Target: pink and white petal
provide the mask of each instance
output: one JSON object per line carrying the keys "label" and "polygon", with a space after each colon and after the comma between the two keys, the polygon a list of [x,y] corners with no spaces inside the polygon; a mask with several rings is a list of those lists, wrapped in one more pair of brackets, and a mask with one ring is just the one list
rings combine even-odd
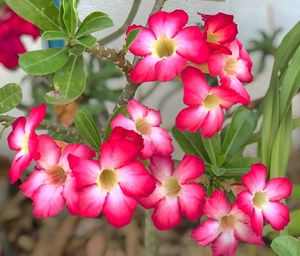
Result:
{"label": "pink and white petal", "polygon": [[205,203],[205,191],[200,185],[196,184],[183,184],[185,185],[181,185],[181,188],[180,193],[178,197],[179,199],[179,203],[181,212],[187,219],[192,220],[196,220],[200,218],[202,214]]}
{"label": "pink and white petal", "polygon": [[237,248],[238,244],[238,242],[235,237],[233,231],[234,230],[230,230],[226,232],[222,232],[218,238],[213,242],[212,247],[213,255],[216,256],[235,256],[235,252]]}
{"label": "pink and white petal", "polygon": [[232,90],[236,93],[237,97],[237,102],[242,104],[247,105],[250,103],[250,96],[247,91],[243,85],[237,78],[233,77],[226,76],[222,76],[221,79],[221,83],[224,89],[228,88]]}
{"label": "pink and white petal", "polygon": [[211,219],[209,219],[204,221],[192,232],[191,237],[194,238],[197,242],[197,243],[203,246],[207,246],[214,242],[220,234],[221,231],[219,222]]}
{"label": "pink and white petal", "polygon": [[155,207],[154,210],[152,217],[153,222],[156,228],[160,230],[164,230],[176,227],[180,222],[181,218],[179,202],[177,197],[173,198],[169,198],[167,199],[165,198],[158,202]]}
{"label": "pink and white petal", "polygon": [[155,149],[155,147],[153,143],[149,137],[147,136],[143,136],[143,142],[144,146],[140,154],[140,157],[143,159],[148,159],[152,157],[154,153]]}
{"label": "pink and white petal", "polygon": [[24,195],[30,198],[31,198],[35,190],[37,190],[41,185],[45,184],[47,179],[47,175],[45,171],[44,170],[40,170],[36,168],[35,168],[33,172],[31,174],[27,179],[26,181],[22,183],[19,187],[22,191]]}
{"label": "pink and white petal", "polygon": [[184,84],[184,103],[189,106],[197,106],[203,103],[204,100],[207,96],[210,90],[210,88],[206,81],[205,77],[202,72],[197,69],[193,67],[186,67],[182,72],[181,78]]}
{"label": "pink and white petal", "polygon": [[149,29],[153,31],[156,37],[166,37],[170,38],[174,37],[179,30],[188,22],[188,17],[187,13],[182,10],[175,10],[175,11],[168,13],[169,12],[160,11],[155,13],[150,16],[148,21],[149,27]]}
{"label": "pink and white petal", "polygon": [[263,191],[266,185],[266,181],[267,173],[266,167],[262,164],[258,164],[260,163],[251,165],[250,171],[242,177],[242,184],[246,187],[247,187],[250,192],[250,193],[254,194],[255,192],[259,192]]}
{"label": "pink and white petal", "polygon": [[164,82],[169,81],[177,77],[184,68],[186,65],[186,60],[179,55],[175,53],[172,56],[161,59],[157,62],[155,66],[155,70],[158,82],[159,81]]}
{"label": "pink and white petal", "polygon": [[204,214],[208,216],[207,217],[215,220],[219,220],[224,216],[229,214],[231,210],[231,206],[228,201],[226,196],[225,193],[218,189],[213,192],[210,198],[207,199],[204,209]]}
{"label": "pink and white petal", "polygon": [[139,202],[143,207],[147,209],[154,208],[157,203],[165,197],[165,194],[160,184],[158,183],[157,183],[155,188],[152,194],[146,197],[140,199]]}
{"label": "pink and white petal", "polygon": [[200,158],[196,156],[192,155],[185,155],[179,164],[176,168],[173,176],[179,180],[181,184],[190,183],[191,181],[195,181],[197,179],[203,174],[205,167],[204,161]]}
{"label": "pink and white petal", "polygon": [[106,202],[107,195],[108,195],[106,191],[103,190],[96,185],[91,185],[83,188],[79,190],[79,212],[80,216],[85,217],[98,217],[103,211],[104,205]]}
{"label": "pink and white petal", "polygon": [[34,131],[30,133],[28,141],[28,149],[30,154],[34,160],[39,160],[40,157],[40,153],[38,152],[39,142],[39,137]]}
{"label": "pink and white petal", "polygon": [[64,188],[62,194],[66,202],[66,204],[67,208],[71,215],[78,215],[80,211],[79,208],[79,190],[77,189],[76,182],[75,178],[70,175],[68,175],[64,184]]}
{"label": "pink and white petal", "polygon": [[264,191],[267,195],[270,201],[279,201],[285,198],[290,196],[292,191],[292,183],[286,178],[274,178],[270,179],[265,188]]}
{"label": "pink and white petal", "polygon": [[8,175],[10,178],[10,183],[12,184],[16,182],[20,177],[22,172],[29,166],[32,160],[32,158],[29,153],[24,155],[20,150],[15,156],[11,164],[11,167],[9,171]]}
{"label": "pink and white petal", "polygon": [[33,130],[41,123],[44,118],[46,114],[46,105],[44,104],[42,104],[36,107],[31,109],[26,123],[25,129],[27,133],[29,133]]}
{"label": "pink and white petal", "polygon": [[216,107],[215,109],[208,111],[208,112],[205,118],[202,123],[201,128],[200,126],[201,134],[204,138],[209,138],[216,134],[217,133],[222,129],[224,118],[224,113],[221,107]]}
{"label": "pink and white petal", "polygon": [[241,191],[243,192],[239,193],[236,201],[239,208],[244,212],[250,216],[251,216],[252,213],[254,209],[252,198],[253,198],[252,194],[247,191]]}
{"label": "pink and white petal", "polygon": [[251,225],[254,232],[259,235],[262,235],[264,220],[262,213],[258,209],[254,209],[251,215]]}
{"label": "pink and white petal", "polygon": [[50,184],[44,184],[39,187],[39,188],[35,190],[32,196],[34,210],[33,211],[34,216],[40,218],[46,218],[57,215],[58,214],[63,210],[64,206],[64,199],[62,195],[62,192],[63,186],[58,186]]}
{"label": "pink and white petal", "polygon": [[119,186],[115,187],[112,191],[108,193],[103,209],[103,213],[106,217],[107,221],[112,225],[118,228],[120,228],[130,223],[137,204],[136,200],[124,194]]}
{"label": "pink and white petal", "polygon": [[179,130],[183,131],[187,131],[196,132],[199,130],[203,123],[208,113],[203,106],[198,106],[200,107],[189,107],[184,109],[179,112],[176,118],[176,126]]}
{"label": "pink and white petal", "polygon": [[155,179],[162,183],[165,180],[173,175],[174,163],[170,156],[166,157],[162,156],[155,156],[150,159],[150,170]]}
{"label": "pink and white petal", "polygon": [[156,81],[157,79],[156,67],[155,67],[157,62],[159,60],[151,55],[148,55],[143,58],[131,69],[130,74],[130,80],[135,83],[139,84],[145,82]]}
{"label": "pink and white petal", "polygon": [[227,58],[225,54],[211,54],[208,59],[208,66],[210,75],[215,76],[221,76],[225,74],[224,68],[226,64],[227,60]]}
{"label": "pink and white petal", "polygon": [[200,28],[196,26],[192,26],[184,28],[178,32],[174,39],[176,43],[176,52],[181,56],[187,60],[191,61],[195,63],[202,63],[208,60],[209,51],[208,48],[202,36],[202,33]]}
{"label": "pink and white petal", "polygon": [[232,106],[237,102],[238,102],[237,96],[235,92],[235,91],[232,90],[227,88],[223,88],[222,86],[215,86],[217,87],[212,87],[211,90],[212,94],[218,97],[220,101],[220,106],[223,108],[228,109]]}
{"label": "pink and white petal", "polygon": [[156,40],[156,38],[152,31],[144,27],[135,25],[132,25],[128,27],[126,34],[128,35],[129,32],[136,29],[140,29],[139,33],[137,37],[132,44],[129,49],[132,54],[139,56],[144,56],[150,54],[151,54],[151,46]]}
{"label": "pink and white petal", "polygon": [[262,240],[262,236],[257,234],[252,230],[251,226],[247,223],[241,222],[242,221],[237,221],[237,224],[236,222],[234,233],[237,240],[240,240],[247,243],[258,245],[264,245],[264,241]]}
{"label": "pink and white petal", "polygon": [[25,127],[26,121],[25,117],[19,117],[14,122],[12,126],[12,130],[7,139],[8,141],[9,148],[12,150],[18,151],[22,148],[25,134]]}
{"label": "pink and white petal", "polygon": [[153,177],[149,174],[142,163],[138,161],[135,161],[117,170],[118,174],[119,184],[121,188],[122,191],[128,196],[133,197],[138,200],[139,199],[143,197],[149,196],[154,190],[155,188],[155,181]]}
{"label": "pink and white petal", "polygon": [[58,162],[61,155],[61,150],[59,147],[51,137],[47,135],[40,135],[39,137],[38,150],[39,154],[40,152],[40,159],[36,161],[39,167],[46,169],[50,168],[56,165],[57,165]]}
{"label": "pink and white petal", "polygon": [[70,154],[68,157],[69,164],[70,168],[72,171],[72,173],[76,180],[76,184],[77,188],[81,188],[90,185],[96,184],[97,182],[98,176],[100,172],[100,167],[98,161],[90,160],[81,158]]}
{"label": "pink and white petal", "polygon": [[122,167],[131,162],[137,157],[140,152],[140,146],[126,140],[123,141],[119,140],[121,141],[106,142],[102,144],[100,151],[100,165],[101,169],[117,169]]}
{"label": "pink and white petal", "polygon": [[248,83],[252,81],[253,79],[253,77],[251,73],[251,69],[249,67],[248,62],[244,61],[246,60],[239,59],[237,62],[237,69],[236,67],[237,76],[236,76],[238,80],[242,81],[240,82],[244,82]]}
{"label": "pink and white petal", "polygon": [[162,121],[160,112],[156,110],[152,109],[148,109],[148,111],[147,115],[145,119],[153,126],[158,126],[160,125]]}
{"label": "pink and white petal", "polygon": [[135,121],[139,120],[140,119],[146,118],[149,109],[144,105],[142,104],[138,101],[134,99],[132,99],[128,102],[127,107],[128,112],[130,115],[132,120]]}
{"label": "pink and white petal", "polygon": [[171,154],[173,152],[174,148],[173,148],[171,136],[169,134],[165,129],[158,127],[152,127],[150,138],[154,146],[154,154],[159,154],[163,156],[167,156]]}
{"label": "pink and white petal", "polygon": [[125,129],[129,130],[133,130],[135,129],[135,125],[133,121],[129,119],[122,114],[118,114],[112,121],[111,124],[111,128],[113,129],[117,127],[123,127]]}
{"label": "pink and white petal", "polygon": [[144,145],[143,141],[143,137],[136,132],[132,130],[128,130],[122,127],[119,126],[114,128],[113,129],[107,141],[107,142],[112,143],[123,141],[131,142],[131,143],[135,144],[136,148],[137,151],[141,151]]}
{"label": "pink and white petal", "polygon": [[279,230],[283,230],[288,224],[290,220],[290,217],[289,210],[286,205],[280,202],[268,202],[264,208],[262,212],[263,215],[266,221],[269,222],[273,229],[279,231]]}

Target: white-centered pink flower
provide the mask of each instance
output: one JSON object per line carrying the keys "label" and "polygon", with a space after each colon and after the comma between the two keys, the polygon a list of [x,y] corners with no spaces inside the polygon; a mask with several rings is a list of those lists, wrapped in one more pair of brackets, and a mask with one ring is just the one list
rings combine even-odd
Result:
{"label": "white-centered pink flower", "polygon": [[264,243],[261,237],[254,233],[251,227],[249,216],[239,209],[236,204],[230,205],[226,197],[225,193],[219,190],[215,190],[212,194],[210,198],[207,199],[204,209],[204,213],[207,217],[192,233],[191,235],[200,245],[205,246],[212,245],[213,256],[234,256],[238,245],[239,240],[252,244],[263,245]]}
{"label": "white-centered pink flower", "polygon": [[8,144],[11,149],[18,152],[14,158],[9,172],[9,176],[12,184],[20,178],[21,174],[30,164],[33,159],[38,159],[39,155],[37,151],[38,137],[35,131],[36,127],[41,123],[45,116],[46,112],[46,104],[41,104],[41,105],[31,109],[28,118],[22,117],[17,118],[12,127],[12,131],[8,137]]}
{"label": "white-centered pink flower", "polygon": [[135,25],[130,26],[127,31],[127,34],[134,29],[140,28],[141,30],[137,38],[129,49],[134,55],[143,57],[133,68],[130,73],[130,77],[133,82],[138,83],[153,81],[168,81],[178,76],[182,69],[186,66],[186,62],[189,61],[196,63],[201,63],[206,61],[208,56],[208,49],[202,36],[202,32],[198,26],[194,26],[184,27],[188,21],[188,14],[182,10],[176,10],[169,13],[168,12],[160,11],[150,16],[149,21],[148,19],[149,28]]}
{"label": "white-centered pink flower", "polygon": [[235,91],[239,97],[239,102],[243,104],[250,104],[250,97],[247,91],[242,84],[243,82],[248,83],[252,81],[253,77],[251,73],[252,63],[250,58],[247,52],[239,41],[238,38],[227,46],[231,53],[232,54],[227,54],[221,53],[211,54],[208,59],[208,67],[210,75],[215,76],[220,76],[222,85]]}
{"label": "white-centered pink flower", "polygon": [[112,130],[112,135],[113,139],[103,143],[100,150],[100,159],[96,161],[84,159],[76,156],[71,155],[68,157],[70,166],[76,179],[77,185],[79,192],[79,201],[80,215],[87,217],[97,217],[102,213],[110,224],[116,227],[122,227],[130,223],[133,214],[139,199],[152,193],[155,187],[155,182],[141,162],[136,159],[142,147],[142,139],[138,134],[139,140],[134,143],[126,138],[137,136],[136,132],[130,131],[126,131],[127,135],[124,136],[124,140],[120,139],[119,133],[121,128]]}
{"label": "white-centered pink flower", "polygon": [[258,234],[262,234],[264,220],[270,223],[270,224],[274,230],[282,230],[286,227],[290,220],[289,208],[279,201],[291,195],[292,189],[292,183],[286,178],[273,178],[266,182],[267,170],[263,164],[253,164],[251,167],[249,172],[242,177],[242,183],[246,189],[246,190],[238,194],[237,203],[240,209],[250,216],[253,230]]}
{"label": "white-centered pink flower", "polygon": [[40,158],[37,161],[38,166],[24,183],[20,187],[20,188],[26,196],[32,199],[34,210],[33,212],[36,217],[44,218],[53,216],[59,214],[64,208],[65,203],[67,208],[72,215],[75,215],[79,213],[78,204],[78,192],[77,192],[75,179],[70,169],[68,161],[68,155],[70,154],[78,156],[83,158],[90,159],[95,156],[95,152],[88,146],[77,144],[69,144],[62,142],[54,141],[49,135],[41,135],[39,138],[38,150],[40,154]]}
{"label": "white-centered pink flower", "polygon": [[219,132],[222,128],[224,117],[224,109],[229,109],[236,101],[236,95],[231,89],[225,89],[221,86],[212,87],[207,84],[204,76],[201,71],[193,67],[187,67],[182,73],[181,77],[184,84],[184,103],[189,106],[181,111],[176,118],[176,127],[181,130],[195,132],[200,130],[202,136],[208,138]]}
{"label": "white-centered pink flower", "polygon": [[127,107],[128,112],[130,116],[130,119],[121,114],[115,117],[115,118],[111,123],[112,128],[118,127],[122,127],[128,130],[132,130],[141,135],[143,139],[144,147],[141,153],[141,157],[145,159],[150,158],[154,154],[158,154],[166,156],[170,155],[173,151],[172,139],[168,133],[165,129],[159,127],[162,122],[160,112],[153,109],[148,108],[140,103],[134,99],[133,99],[128,102]]}
{"label": "white-centered pink flower", "polygon": [[190,220],[195,220],[200,218],[205,201],[205,190],[197,182],[204,171],[205,168],[204,163],[201,158],[191,155],[186,155],[174,170],[174,163],[171,157],[155,156],[151,158],[150,169],[152,174],[156,180],[156,187],[153,193],[149,196],[139,201],[146,208],[154,208],[152,219],[156,227],[161,230],[172,228],[178,225],[183,215]]}

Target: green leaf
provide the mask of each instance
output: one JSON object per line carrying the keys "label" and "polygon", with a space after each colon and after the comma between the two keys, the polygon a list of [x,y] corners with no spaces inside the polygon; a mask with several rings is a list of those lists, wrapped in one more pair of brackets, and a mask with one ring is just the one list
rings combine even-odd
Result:
{"label": "green leaf", "polygon": [[79,97],[84,91],[86,83],[86,80],[84,67],[83,56],[71,56],[67,64],[61,69],[55,73],[54,81],[54,85],[55,91],[48,92],[45,97],[46,101],[51,104],[67,104],[73,101]]}
{"label": "green leaf", "polygon": [[73,40],[76,42],[87,48],[91,48],[97,43],[97,39],[94,37],[90,35],[85,35],[87,36],[84,36],[76,40]]}
{"label": "green leaf", "polygon": [[22,91],[19,85],[14,83],[10,83],[0,88],[0,113],[4,113],[7,112],[16,107],[21,103],[22,97]]}
{"label": "green leaf", "polygon": [[53,73],[65,66],[68,61],[69,56],[67,49],[63,48],[52,48],[54,49],[39,50],[26,53],[20,56],[19,62],[22,69],[31,75],[45,75]]}
{"label": "green leaf", "polygon": [[78,15],[76,5],[76,1],[74,0],[62,0],[63,14],[63,19],[64,23],[69,35],[72,36],[74,36],[77,26],[78,22]]}
{"label": "green leaf", "polygon": [[52,0],[6,0],[6,2],[9,6],[12,9],[19,15],[30,22],[36,25],[43,30],[47,31],[60,30],[59,21],[58,23],[59,12],[57,8],[54,4]]}
{"label": "green leaf", "polygon": [[296,236],[300,236],[300,209],[293,211],[290,214],[290,221],[287,227],[288,233],[290,235]]}
{"label": "green leaf", "polygon": [[130,47],[134,42],[138,36],[141,30],[141,28],[137,28],[132,30],[128,33],[126,40],[125,47],[125,52],[127,52]]}
{"label": "green leaf", "polygon": [[81,111],[76,115],[75,120],[75,125],[81,136],[91,147],[98,150],[100,149],[101,141],[99,134],[97,130],[97,127],[90,113],[86,111]]}
{"label": "green leaf", "polygon": [[299,256],[300,254],[300,241],[297,239],[291,236],[279,236],[272,241],[271,247],[275,253],[277,253],[278,256]]}
{"label": "green leaf", "polygon": [[42,34],[41,39],[46,40],[63,40],[68,39],[67,35],[62,31],[47,31]]}
{"label": "green leaf", "polygon": [[76,34],[76,38],[79,38],[85,35],[98,31],[102,30],[109,27],[113,26],[113,23],[109,16],[107,14],[100,12],[93,12],[86,17],[81,24]]}
{"label": "green leaf", "polygon": [[68,50],[71,56],[72,55],[82,55],[85,50],[85,47],[81,45],[76,45],[72,47],[68,49]]}

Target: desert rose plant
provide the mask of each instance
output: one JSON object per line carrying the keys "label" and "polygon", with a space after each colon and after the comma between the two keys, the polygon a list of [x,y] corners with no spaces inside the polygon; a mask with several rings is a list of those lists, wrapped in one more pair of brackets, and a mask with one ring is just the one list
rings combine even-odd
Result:
{"label": "desert rose plant", "polygon": [[[124,29],[124,44],[117,50],[105,46],[105,40],[98,40],[92,33],[113,26],[113,21],[108,15],[100,11],[93,12],[82,20],[78,18],[78,0],[62,0],[59,8],[50,0],[6,0],[0,19],[0,47],[5,53],[0,55],[0,62],[8,68],[16,68],[17,64],[30,76],[47,79],[52,87],[44,94],[44,102],[31,108],[28,115],[15,118],[0,114],[0,120],[6,128],[12,126],[7,140],[9,148],[16,152],[9,173],[10,183],[17,183],[24,195],[32,200],[33,214],[36,218],[47,218],[59,214],[66,208],[70,215],[98,218],[103,215],[111,226],[120,228],[130,223],[137,207],[143,207],[147,213],[145,244],[148,255],[158,255],[156,244],[146,242],[154,237],[153,229],[165,230],[177,227],[185,219],[193,221],[194,231],[189,235],[201,246],[211,246],[213,256],[233,256],[240,241],[258,246],[269,245],[268,230],[280,231],[281,236],[273,241],[272,248],[280,255],[300,255],[299,245],[291,254],[280,254],[287,242],[300,243],[292,237],[292,226],[296,215],[291,213],[286,203],[292,192],[292,183],[285,177],[290,153],[292,131],[300,122],[292,117],[291,103],[300,86],[300,22],[285,37],[276,52],[273,71],[268,91],[264,98],[252,104],[250,96],[245,85],[253,80],[251,58],[238,37],[238,27],[232,15],[223,13],[209,15],[197,10],[199,17],[198,23],[188,26],[189,14],[183,10],[163,11],[165,0],[152,1],[154,6],[146,24],[132,24]],[[85,97],[93,94],[87,73],[89,58],[109,59],[122,72],[127,82],[119,93],[117,103],[112,112],[107,114],[102,127],[89,111],[80,109]],[[148,82],[156,82],[160,86],[172,79],[182,84],[184,108],[177,115],[171,131],[161,127],[163,117],[159,110],[153,109],[134,98],[137,90]],[[0,113],[5,113],[21,104],[22,95],[20,86],[16,84],[7,84],[0,89]],[[49,105],[72,106],[79,106],[75,119],[75,125],[64,126],[49,120]],[[20,40],[22,33],[37,38],[40,33],[43,40],[64,40],[64,47],[37,50],[25,53],[25,49]],[[247,157],[242,153],[248,144],[258,144],[256,157]],[[174,139],[184,153],[182,159],[173,159]],[[134,62],[127,61],[127,54],[135,55]],[[153,223],[149,222],[150,215]]]}

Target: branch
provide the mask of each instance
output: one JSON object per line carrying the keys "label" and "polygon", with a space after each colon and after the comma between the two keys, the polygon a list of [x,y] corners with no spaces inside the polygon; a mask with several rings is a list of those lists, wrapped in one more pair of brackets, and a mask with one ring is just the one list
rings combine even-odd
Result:
{"label": "branch", "polygon": [[105,45],[110,42],[116,39],[126,32],[125,31],[129,25],[131,25],[137,13],[141,3],[141,0],[134,0],[130,11],[127,18],[121,27],[117,30],[111,34],[99,40],[98,43],[102,45]]}

